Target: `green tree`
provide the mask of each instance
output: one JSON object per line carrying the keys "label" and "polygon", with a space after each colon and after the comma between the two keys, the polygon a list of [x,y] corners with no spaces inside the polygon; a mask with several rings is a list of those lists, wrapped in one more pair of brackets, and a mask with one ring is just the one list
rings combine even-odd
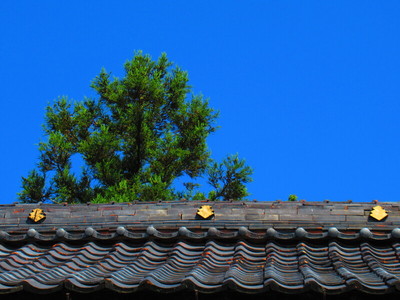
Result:
{"label": "green tree", "polygon": [[237,154],[229,156],[220,163],[216,162],[212,162],[207,170],[208,176],[208,182],[214,189],[209,194],[210,200],[217,200],[240,199],[249,195],[244,184],[252,181],[251,175],[253,171],[250,167],[245,165],[245,161],[240,159]]}
{"label": "green tree", "polygon": [[[208,135],[216,130],[215,122],[218,114],[201,95],[192,95],[188,80],[188,74],[168,60],[164,53],[154,62],[150,56],[137,52],[132,60],[125,63],[125,76],[121,78],[113,78],[104,70],[94,79],[91,86],[98,94],[98,98],[94,99],[87,98],[82,101],[73,103],[65,97],[57,99],[54,104],[47,107],[44,129],[46,140],[39,144],[40,158],[36,169],[27,176],[22,178],[22,191],[18,194],[22,202],[35,202],[44,201],[78,203],[87,202],[126,202],[134,200],[172,200],[183,194],[192,199],[197,199],[206,195],[196,190],[199,185],[194,181],[207,173],[211,175],[209,182],[217,189],[209,194],[212,199],[241,199],[247,195],[244,183],[250,181],[250,170],[241,160],[229,158],[221,164],[221,171],[216,171],[218,164],[210,159],[210,153],[205,142]],[[185,191],[175,191],[174,182],[179,177],[188,178],[191,182],[185,183]],[[77,157],[83,161],[80,174],[74,174],[72,166]],[[241,174],[243,168],[245,176],[237,176],[231,174]],[[226,180],[222,179],[226,171]]]}

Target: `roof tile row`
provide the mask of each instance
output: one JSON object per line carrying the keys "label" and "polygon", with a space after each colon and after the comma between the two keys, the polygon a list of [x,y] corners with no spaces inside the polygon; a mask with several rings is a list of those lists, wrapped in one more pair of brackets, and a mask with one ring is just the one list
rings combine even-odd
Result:
{"label": "roof tile row", "polygon": [[289,245],[281,245],[274,242],[263,244],[251,244],[245,241],[239,241],[233,244],[210,241],[203,243],[194,243],[182,241],[173,244],[148,241],[141,244],[123,242],[106,245],[90,242],[81,246],[74,246],[64,243],[59,243],[49,247],[41,245],[28,244],[20,248],[0,246],[0,292],[12,292],[23,289],[45,292],[51,292],[65,287],[80,292],[94,291],[105,287],[117,291],[130,292],[143,288],[155,289],[159,291],[175,291],[186,288],[192,288],[206,292],[216,291],[228,288],[248,292],[262,292],[268,289],[289,292],[312,290],[332,294],[355,289],[368,292],[381,293],[400,289],[400,244],[394,243],[389,246],[381,247],[363,242],[359,247],[342,245],[336,242],[318,246],[302,242]]}
{"label": "roof tile row", "polygon": [[147,239],[153,237],[165,240],[176,239],[191,240],[202,240],[211,238],[225,240],[229,239],[262,240],[318,240],[327,239],[350,240],[373,240],[380,241],[400,239],[400,228],[395,228],[390,232],[375,231],[365,228],[355,231],[341,231],[335,227],[330,227],[327,231],[319,230],[308,230],[302,227],[292,228],[290,231],[286,230],[277,230],[272,227],[261,230],[253,230],[243,226],[232,225],[232,229],[212,227],[194,230],[189,229],[183,226],[178,228],[171,228],[168,230],[159,230],[152,225],[142,230],[132,230],[122,226],[110,229],[106,231],[98,230],[92,227],[87,227],[80,231],[69,231],[62,228],[56,229],[51,232],[41,232],[34,228],[30,228],[24,232],[13,233],[9,233],[5,231],[0,231],[0,241],[10,242],[29,241],[50,241],[99,240],[112,240],[122,238],[134,240]]}

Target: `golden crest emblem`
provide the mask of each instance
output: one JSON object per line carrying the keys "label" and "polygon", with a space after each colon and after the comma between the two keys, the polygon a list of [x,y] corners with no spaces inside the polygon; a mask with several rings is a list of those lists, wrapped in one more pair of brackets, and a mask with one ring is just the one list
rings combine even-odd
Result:
{"label": "golden crest emblem", "polygon": [[43,210],[38,208],[35,209],[34,208],[30,214],[29,214],[28,218],[35,222],[36,223],[46,218],[46,216]]}
{"label": "golden crest emblem", "polygon": [[374,207],[373,207],[370,213],[370,216],[375,219],[379,221],[380,221],[386,217],[388,216],[388,214],[385,209],[384,209],[380,206],[376,206]]}
{"label": "golden crest emblem", "polygon": [[206,219],[214,215],[214,212],[212,206],[208,205],[204,205],[200,207],[197,212],[197,215],[203,218],[204,219]]}

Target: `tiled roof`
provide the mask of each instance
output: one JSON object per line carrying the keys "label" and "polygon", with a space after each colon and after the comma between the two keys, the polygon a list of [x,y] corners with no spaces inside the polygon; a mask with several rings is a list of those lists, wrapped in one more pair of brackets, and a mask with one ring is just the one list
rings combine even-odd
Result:
{"label": "tiled roof", "polygon": [[[163,292],[192,289],[204,292],[215,292],[226,289],[250,293],[258,293],[270,290],[288,293],[311,290],[323,293],[332,294],[355,290],[371,293],[388,293],[400,290],[400,217],[399,205],[394,203],[379,203],[389,214],[380,222],[368,216],[376,203],[282,202],[237,202],[227,203],[181,202],[167,203],[163,202],[104,205],[16,205],[0,206],[0,294],[23,290],[35,292],[53,292],[62,288],[80,292],[92,292],[106,288],[119,292],[133,292],[143,288]],[[203,204],[212,205],[215,217],[204,221],[196,217],[197,209]],[[34,223],[27,218],[32,209],[40,207],[47,217],[41,223]]]}
{"label": "tiled roof", "polygon": [[400,288],[400,267],[398,258],[400,247],[398,243],[380,246],[364,242],[357,246],[349,246],[331,240],[322,246],[304,242],[281,244],[275,242],[268,242],[264,244],[253,244],[247,241],[238,241],[227,243],[213,240],[197,243],[190,241],[181,241],[166,243],[151,240],[140,243],[117,242],[109,244],[91,242],[75,245],[62,242],[49,245],[28,244],[19,247],[3,246],[0,251],[0,288],[1,292],[12,292],[24,289],[35,292],[51,292],[64,288],[80,292],[92,292],[100,289],[107,288],[121,292],[131,292],[144,288],[165,292],[169,292],[187,288],[208,292],[215,292],[226,288],[253,293],[273,290],[285,292],[299,292],[311,290],[327,293],[339,293],[355,289],[371,293],[386,293]]}

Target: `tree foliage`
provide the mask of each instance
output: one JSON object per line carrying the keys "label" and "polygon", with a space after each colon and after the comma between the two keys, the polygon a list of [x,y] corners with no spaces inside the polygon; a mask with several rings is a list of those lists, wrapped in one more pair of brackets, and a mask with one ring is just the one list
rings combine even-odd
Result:
{"label": "tree foliage", "polygon": [[247,189],[244,184],[245,183],[251,182],[252,169],[248,166],[245,165],[245,161],[240,159],[237,154],[229,156],[220,163],[216,162],[212,162],[209,166],[207,172],[209,176],[208,178],[208,182],[214,189],[209,193],[209,197],[213,200],[222,199],[229,199],[233,198],[238,199],[245,198],[248,194]]}
{"label": "tree foliage", "polygon": [[[78,203],[87,202],[126,202],[134,200],[171,200],[183,195],[191,199],[196,199],[207,196],[198,191],[197,179],[208,174],[210,184],[215,188],[208,196],[213,199],[240,199],[248,195],[244,184],[250,181],[251,170],[236,156],[231,156],[219,164],[211,160],[205,139],[216,130],[215,122],[218,114],[201,95],[192,95],[188,80],[188,74],[168,60],[164,53],[154,62],[150,56],[137,52],[133,59],[125,63],[125,74],[123,78],[111,78],[110,74],[103,69],[90,85],[98,95],[97,99],[86,98],[82,101],[73,103],[64,96],[58,99],[51,105],[47,107],[44,127],[45,141],[39,144],[40,157],[37,167],[26,178],[22,177],[22,191],[18,194],[22,202],[33,202],[44,201]],[[176,178],[188,178],[184,191],[177,191],[174,185]],[[73,166],[79,159],[83,161],[80,173]]]}

